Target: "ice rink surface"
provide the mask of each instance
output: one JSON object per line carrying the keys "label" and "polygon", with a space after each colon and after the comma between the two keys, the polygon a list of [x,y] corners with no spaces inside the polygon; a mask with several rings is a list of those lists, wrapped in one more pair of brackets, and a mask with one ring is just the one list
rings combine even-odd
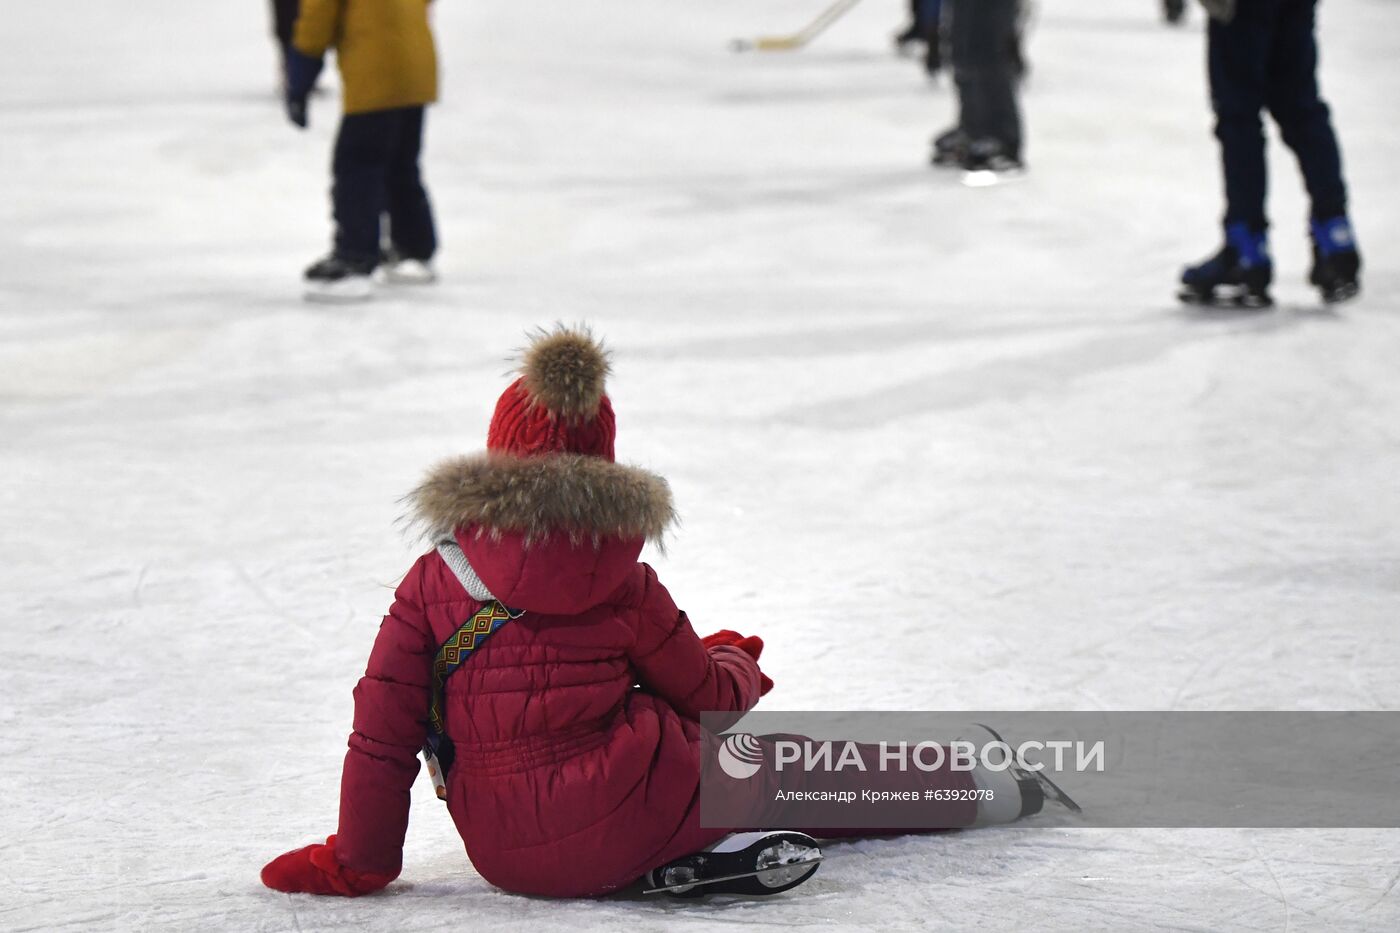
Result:
{"label": "ice rink surface", "polygon": [[614,347],[620,457],[670,477],[684,523],[652,562],[698,628],[762,633],[773,709],[1391,709],[1400,703],[1400,183],[1397,179],[1400,3],[1336,0],[1322,4],[1323,84],[1338,125],[1366,267],[1360,301],[1327,310],[1306,285],[1305,205],[1291,157],[1272,151],[1277,310],[1248,314],[1195,314],[1171,300],[1178,267],[1216,248],[1221,197],[1203,74],[1202,16],[1167,29],[1151,0],[1043,1],[1029,43],[1027,180],[977,192],[925,167],[927,141],[953,118],[953,98],[888,47],[904,4],[870,0],[803,53],[734,56],[732,37],[795,29],[821,8],[816,0],[539,4],[441,1],[435,10],[444,92],[429,118],[426,169],[442,232],[441,285],[352,308],[301,302],[298,274],[327,244],[327,159],[339,109],[333,81],[300,134],[278,112],[264,3],[79,0],[23,6],[0,31],[0,673],[0,927],[9,930],[724,930],[802,927],[893,930],[1400,930],[1400,831],[1008,829],[841,844],[811,884],[768,902],[656,903],[639,895],[555,903],[494,891],[471,870],[450,822],[420,782],[400,882],[358,901],[277,895],[258,884],[264,860],[333,831],[352,690],[393,586],[422,547],[395,528],[403,495],[439,457],[477,450],[525,327],[588,320]]}

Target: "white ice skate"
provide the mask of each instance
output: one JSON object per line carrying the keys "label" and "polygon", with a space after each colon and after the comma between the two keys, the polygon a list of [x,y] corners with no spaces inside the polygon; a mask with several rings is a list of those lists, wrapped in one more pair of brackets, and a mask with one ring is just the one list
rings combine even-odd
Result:
{"label": "white ice skate", "polygon": [[379,273],[384,283],[392,285],[427,285],[437,281],[437,274],[430,260],[404,257],[392,250],[385,252],[379,267]]}
{"label": "white ice skate", "polygon": [[646,874],[647,894],[663,893],[682,898],[694,898],[710,894],[769,895],[789,890],[803,883],[814,875],[824,856],[815,840],[802,833],[790,831],[761,831],[731,834],[704,851],[678,859]]}
{"label": "white ice skate", "polygon": [[1042,771],[1031,771],[1020,766],[1011,756],[1007,744],[1000,734],[984,724],[976,723],[964,730],[959,739],[973,744],[981,754],[981,763],[971,773],[978,790],[991,791],[991,799],[978,801],[976,826],[1010,823],[1042,811],[1046,798],[1055,802],[1078,814],[1082,808]]}

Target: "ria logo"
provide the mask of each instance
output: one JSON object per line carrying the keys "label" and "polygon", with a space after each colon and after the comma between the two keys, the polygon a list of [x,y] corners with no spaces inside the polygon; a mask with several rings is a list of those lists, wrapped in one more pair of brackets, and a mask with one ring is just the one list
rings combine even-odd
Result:
{"label": "ria logo", "polygon": [[718,753],[718,761],[725,774],[734,779],[747,779],[757,773],[763,761],[763,747],[753,735],[745,733],[735,733],[727,736]]}

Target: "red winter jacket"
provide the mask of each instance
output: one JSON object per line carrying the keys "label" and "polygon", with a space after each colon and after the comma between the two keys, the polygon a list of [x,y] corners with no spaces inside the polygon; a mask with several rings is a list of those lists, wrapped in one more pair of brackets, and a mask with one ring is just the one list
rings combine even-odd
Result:
{"label": "red winter jacket", "polygon": [[[483,583],[499,601],[525,614],[499,628],[447,682],[443,707],[446,730],[457,750],[448,780],[448,808],[478,873],[500,888],[522,893],[559,896],[597,895],[618,889],[664,861],[695,851],[724,834],[698,828],[700,710],[749,710],[759,698],[759,667],[744,651],[730,647],[705,648],[651,567],[636,561],[645,538],[658,536],[674,515],[665,481],[645,471],[586,456],[560,455],[523,459],[495,453],[451,461],[436,469],[415,494],[418,516],[435,536],[454,536]],[[437,648],[479,608],[435,551],[419,559],[396,592],[355,695],[354,728],[343,770],[337,855],[346,866],[362,872],[396,873],[400,867],[412,786],[427,728],[431,664]]]}

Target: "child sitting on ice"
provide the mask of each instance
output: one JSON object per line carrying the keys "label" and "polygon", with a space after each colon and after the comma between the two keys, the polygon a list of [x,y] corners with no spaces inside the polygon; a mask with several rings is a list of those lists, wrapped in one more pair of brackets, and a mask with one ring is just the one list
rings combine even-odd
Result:
{"label": "child sitting on ice", "polygon": [[[512,892],[586,897],[617,891],[659,867],[712,846],[729,834],[700,826],[701,711],[747,711],[773,686],[757,664],[764,642],[725,631],[700,639],[650,566],[637,561],[645,540],[656,540],[675,517],[668,485],[656,474],[614,462],[615,418],[604,385],[609,359],[587,332],[561,328],[538,337],[526,353],[521,377],[507,388],[495,408],[484,453],[447,461],[433,470],[412,496],[417,516],[439,546],[419,559],[398,588],[355,694],[355,716],[341,783],[339,832],[322,843],[286,853],[263,868],[263,883],[280,891],[355,896],[379,890],[399,875],[418,753],[440,725],[454,757],[446,779],[445,801],[473,864],[486,881]],[[946,826],[1024,815],[1019,792],[999,796],[1000,818],[970,802],[953,805]],[[726,847],[751,861],[769,851],[760,835],[744,834]],[[782,884],[730,890],[769,894],[810,877],[815,864]],[[929,776],[954,788],[982,781],[964,772]],[[770,838],[801,843],[812,840],[787,832]]]}

